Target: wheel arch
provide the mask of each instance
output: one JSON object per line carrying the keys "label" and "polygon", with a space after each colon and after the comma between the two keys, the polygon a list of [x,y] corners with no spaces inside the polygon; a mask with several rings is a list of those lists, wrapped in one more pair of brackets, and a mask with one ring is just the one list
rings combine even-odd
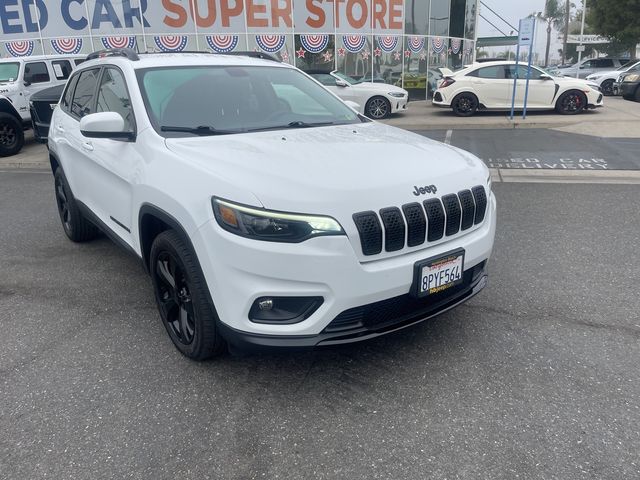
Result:
{"label": "wheel arch", "polygon": [[[184,239],[191,251],[195,253],[195,249],[186,230],[180,222],[173,216],[158,206],[148,203],[144,203],[140,208],[138,218],[138,230],[142,260],[146,271],[150,273],[150,257],[151,247],[155,238],[161,233],[167,230],[174,230]],[[198,264],[197,256],[195,255]]]}
{"label": "wheel arch", "polygon": [[6,97],[0,95],[0,113],[6,113],[11,115],[15,117],[19,121],[22,126],[23,120],[19,113],[15,108],[10,100]]}

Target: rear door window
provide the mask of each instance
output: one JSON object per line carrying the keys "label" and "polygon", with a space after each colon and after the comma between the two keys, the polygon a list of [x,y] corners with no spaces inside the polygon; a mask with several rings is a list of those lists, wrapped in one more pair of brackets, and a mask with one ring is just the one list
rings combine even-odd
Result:
{"label": "rear door window", "polygon": [[45,83],[50,81],[49,71],[45,62],[32,62],[25,65],[24,81],[32,84],[41,83]]}
{"label": "rear door window", "polygon": [[474,76],[485,79],[505,79],[504,68],[502,65],[497,65],[495,66],[490,66],[481,68],[475,71],[470,73],[469,75]]}
{"label": "rear door window", "polygon": [[78,81],[79,75],[76,75],[70,79],[68,83],[64,94],[62,98],[61,105],[62,110],[66,112],[70,112],[70,107],[75,87]]}

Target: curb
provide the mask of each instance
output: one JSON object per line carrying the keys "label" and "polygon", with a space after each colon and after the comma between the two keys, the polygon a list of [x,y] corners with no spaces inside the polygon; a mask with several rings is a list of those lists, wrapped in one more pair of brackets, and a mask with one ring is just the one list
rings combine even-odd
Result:
{"label": "curb", "polygon": [[534,183],[599,184],[640,185],[640,171],[619,170],[599,171],[587,171],[527,170],[495,169],[490,169],[492,181],[499,183]]}

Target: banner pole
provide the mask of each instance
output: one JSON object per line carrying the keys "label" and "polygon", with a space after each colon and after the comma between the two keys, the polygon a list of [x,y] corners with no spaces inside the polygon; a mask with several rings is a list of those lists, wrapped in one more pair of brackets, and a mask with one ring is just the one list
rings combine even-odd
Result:
{"label": "banner pole", "polygon": [[535,23],[534,21],[532,31],[532,39],[531,43],[529,47],[528,66],[526,82],[525,91],[523,111],[523,120],[526,119],[527,105],[529,85],[530,81],[531,71],[532,58],[533,48],[533,40],[535,36]]}
{"label": "banner pole", "polygon": [[516,75],[514,75],[513,87],[512,96],[512,102],[510,114],[510,120],[513,120],[514,116],[515,104],[515,99],[517,83],[517,75],[519,59],[520,49],[520,42],[518,42],[516,53],[515,69]]}

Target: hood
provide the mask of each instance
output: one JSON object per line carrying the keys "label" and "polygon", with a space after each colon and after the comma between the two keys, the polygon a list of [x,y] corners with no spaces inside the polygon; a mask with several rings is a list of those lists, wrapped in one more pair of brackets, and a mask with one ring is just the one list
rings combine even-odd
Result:
{"label": "hood", "polygon": [[611,70],[607,71],[599,71],[591,74],[587,76],[587,78],[591,77],[594,78],[600,78],[604,76],[614,75],[616,76],[624,72],[622,71],[614,70]]}
{"label": "hood", "polygon": [[583,85],[591,87],[595,89],[599,89],[600,87],[597,82],[591,80],[583,79],[572,77],[554,77],[554,81],[558,83],[567,83],[576,85]]}
{"label": "hood", "polygon": [[[353,213],[422,201],[434,195],[414,195],[415,187],[437,186],[437,197],[486,183],[488,171],[481,161],[469,153],[403,130],[372,122],[361,124],[274,131],[209,137],[165,139],[167,148],[205,173],[226,183],[230,183],[251,193],[268,209],[301,213],[330,215],[342,222],[350,221]],[[215,184],[212,180],[212,195],[216,195]]]}
{"label": "hood", "polygon": [[403,89],[394,85],[387,84],[383,83],[365,82],[360,82],[362,83],[353,84],[352,87],[358,89],[365,89],[368,91],[378,91],[382,93],[395,92],[406,93],[406,90]]}

